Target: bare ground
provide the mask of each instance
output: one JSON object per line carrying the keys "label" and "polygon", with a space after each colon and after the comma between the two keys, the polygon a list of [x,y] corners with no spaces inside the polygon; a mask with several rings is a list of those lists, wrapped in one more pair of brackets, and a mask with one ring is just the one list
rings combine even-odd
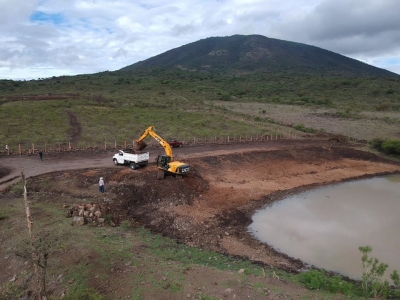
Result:
{"label": "bare ground", "polygon": [[[107,201],[112,222],[118,225],[124,220],[128,220],[133,224],[144,226],[153,232],[171,237],[180,243],[247,259],[256,262],[262,266],[282,269],[291,272],[297,272],[304,267],[303,262],[276,251],[266,244],[261,243],[248,234],[247,227],[251,222],[251,216],[258,209],[295,193],[323,185],[373,176],[400,172],[400,165],[350,145],[323,140],[318,142],[312,141],[295,142],[288,141],[268,147],[245,147],[235,146],[222,148],[213,152],[207,151],[198,152],[186,149],[179,153],[180,157],[190,163],[191,167],[190,175],[181,180],[169,177],[162,181],[156,179],[157,168],[153,163],[142,169],[133,171],[126,167],[95,168],[59,171],[30,178],[28,188],[33,193],[42,193],[43,200],[61,201],[59,206],[76,204],[79,200],[92,202]],[[210,285],[218,275],[199,267],[188,276],[200,276],[202,281]],[[305,291],[291,285],[284,284],[289,298],[305,295]],[[106,194],[99,196],[97,188],[97,181],[100,176],[104,176],[106,183]],[[117,281],[103,289],[105,293],[123,288]],[[52,181],[48,189],[43,195],[39,184],[44,181]],[[58,161],[63,158],[61,154],[55,154],[48,159]],[[2,283],[10,276],[1,276]],[[236,299],[246,299],[243,294]],[[92,283],[96,288],[102,289],[92,281]],[[273,295],[264,299],[274,299]]]}

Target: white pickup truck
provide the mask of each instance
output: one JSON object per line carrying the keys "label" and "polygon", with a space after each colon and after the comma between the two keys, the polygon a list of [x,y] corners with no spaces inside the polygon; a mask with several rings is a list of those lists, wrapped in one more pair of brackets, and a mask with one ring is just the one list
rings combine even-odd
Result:
{"label": "white pickup truck", "polygon": [[147,165],[149,160],[149,152],[140,152],[132,150],[118,150],[120,151],[113,156],[113,161],[115,165],[122,164],[129,164],[131,169],[135,170],[139,167],[143,166],[143,167]]}

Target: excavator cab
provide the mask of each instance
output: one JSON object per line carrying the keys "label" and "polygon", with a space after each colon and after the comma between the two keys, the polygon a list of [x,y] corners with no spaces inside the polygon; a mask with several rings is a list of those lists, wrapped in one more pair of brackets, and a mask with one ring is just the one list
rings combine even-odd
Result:
{"label": "excavator cab", "polygon": [[171,161],[171,157],[167,155],[159,155],[157,159],[157,166],[163,168],[161,169],[168,170],[169,168],[169,164]]}

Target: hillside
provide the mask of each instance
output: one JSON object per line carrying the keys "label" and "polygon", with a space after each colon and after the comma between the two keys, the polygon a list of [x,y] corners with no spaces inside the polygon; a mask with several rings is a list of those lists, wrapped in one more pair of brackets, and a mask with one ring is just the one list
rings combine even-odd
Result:
{"label": "hillside", "polygon": [[151,68],[176,68],[224,74],[238,74],[260,72],[304,72],[313,74],[318,73],[362,77],[373,76],[399,78],[399,75],[369,65],[333,52],[309,45],[269,38],[259,35],[234,35],[227,37],[212,37],[204,39],[173,49],[148,59],[123,68],[120,71],[139,70]]}

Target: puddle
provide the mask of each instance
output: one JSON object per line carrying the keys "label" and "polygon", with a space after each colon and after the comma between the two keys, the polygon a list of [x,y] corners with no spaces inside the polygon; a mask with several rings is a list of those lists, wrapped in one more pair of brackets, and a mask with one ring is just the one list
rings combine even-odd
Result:
{"label": "puddle", "polygon": [[400,227],[400,175],[396,175],[349,182],[325,187],[297,195],[283,200],[255,213],[253,217],[253,222],[249,227],[249,232],[259,240],[292,257],[297,258],[309,264],[345,275],[355,279],[360,279],[362,274],[361,255],[357,247],[369,245],[373,249],[370,255],[390,265],[386,273],[387,279],[394,268],[400,271],[400,262],[398,250],[400,249],[400,235],[398,231]]}

